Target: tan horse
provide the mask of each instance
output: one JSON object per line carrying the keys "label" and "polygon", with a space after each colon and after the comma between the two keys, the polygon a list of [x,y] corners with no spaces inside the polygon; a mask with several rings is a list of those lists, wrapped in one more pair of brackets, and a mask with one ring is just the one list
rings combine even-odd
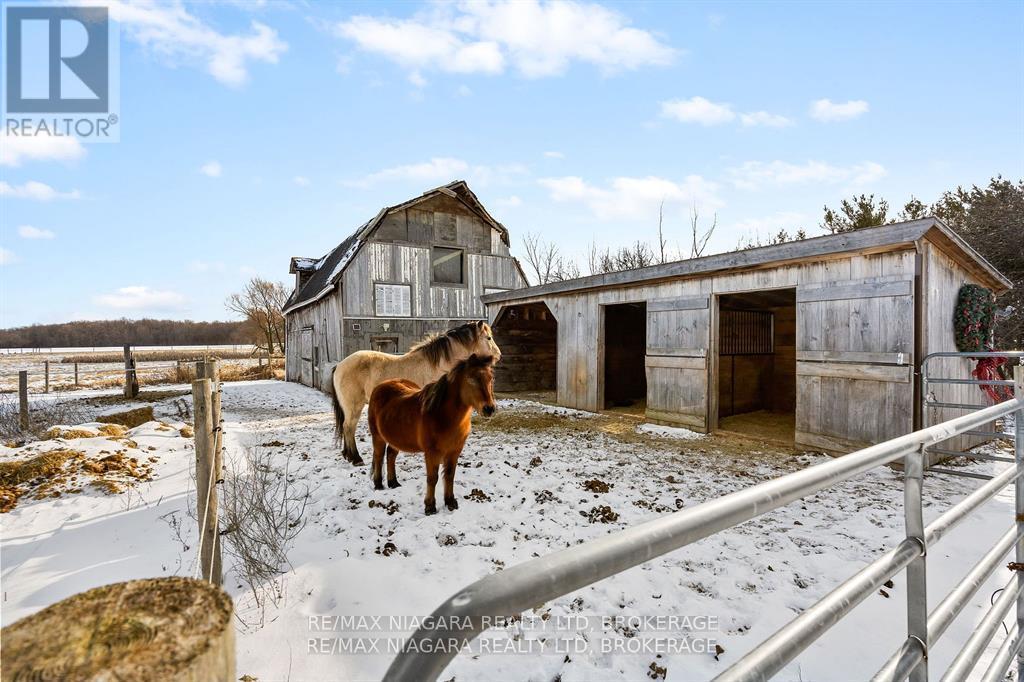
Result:
{"label": "tan horse", "polygon": [[494,341],[490,326],[481,321],[465,324],[442,333],[429,336],[401,356],[366,350],[358,351],[348,356],[335,367],[332,374],[333,391],[332,396],[336,426],[336,436],[343,441],[343,457],[355,465],[364,464],[356,445],[355,432],[360,415],[374,388],[381,382],[392,379],[403,379],[422,386],[435,382],[461,361],[474,354],[493,357],[496,362],[500,357],[500,350]]}
{"label": "tan horse", "polygon": [[496,407],[493,392],[493,357],[474,355],[462,361],[435,382],[421,388],[408,380],[391,380],[383,382],[374,389],[370,399],[368,419],[373,442],[373,463],[371,475],[375,489],[383,489],[383,463],[386,455],[389,488],[398,487],[395,463],[398,452],[423,452],[426,467],[427,485],[424,498],[425,514],[436,514],[435,492],[440,466],[444,465],[444,500],[448,511],[455,511],[459,506],[453,489],[458,459],[471,430],[471,412],[475,410],[488,417],[494,414]]}

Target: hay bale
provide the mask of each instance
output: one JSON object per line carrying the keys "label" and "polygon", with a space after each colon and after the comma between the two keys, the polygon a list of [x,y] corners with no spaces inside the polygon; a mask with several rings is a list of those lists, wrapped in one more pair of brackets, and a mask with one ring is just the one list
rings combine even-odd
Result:
{"label": "hay bale", "polygon": [[96,418],[97,422],[103,423],[118,424],[130,429],[150,421],[154,421],[153,406],[145,406],[139,408],[100,416]]}
{"label": "hay bale", "polygon": [[131,581],[100,587],[73,596],[2,629],[3,653],[2,680],[180,680],[196,682],[229,682],[235,680],[235,659],[232,602],[224,591],[206,582],[182,577],[167,577]]}

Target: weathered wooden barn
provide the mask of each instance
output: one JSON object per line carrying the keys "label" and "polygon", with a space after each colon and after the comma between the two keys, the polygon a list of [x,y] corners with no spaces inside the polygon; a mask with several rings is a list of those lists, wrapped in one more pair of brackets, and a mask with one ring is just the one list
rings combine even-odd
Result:
{"label": "weathered wooden barn", "polygon": [[384,208],[321,259],[292,257],[289,272],[295,276],[295,288],[284,307],[286,323],[286,379],[323,389],[328,388],[327,370],[347,355],[362,348],[394,353],[403,352],[429,332],[439,331],[487,316],[480,296],[526,286],[526,280],[517,261],[509,254],[509,233],[484,207],[464,181],[455,181],[397,205]]}
{"label": "weathered wooden barn", "polygon": [[[931,218],[919,220],[491,294],[483,299],[505,362],[534,368],[514,388],[539,391],[554,388],[558,404],[587,410],[622,409],[645,415],[648,420],[684,426],[697,431],[737,431],[777,438],[815,449],[842,453],[909,432],[919,423],[917,363],[929,352],[954,350],[953,308],[960,285],[974,282],[1001,294],[1011,283],[941,221]],[[981,403],[977,386],[935,385],[939,401]],[[971,362],[957,357],[934,367],[950,376],[969,377]],[[958,416],[959,412],[935,410],[930,423]]]}

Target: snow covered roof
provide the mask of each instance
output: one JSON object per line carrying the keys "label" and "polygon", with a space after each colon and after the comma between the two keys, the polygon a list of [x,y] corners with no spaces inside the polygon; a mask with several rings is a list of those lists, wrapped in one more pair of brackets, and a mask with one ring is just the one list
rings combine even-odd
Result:
{"label": "snow covered roof", "polygon": [[[289,272],[293,274],[297,271],[313,271],[305,283],[290,296],[282,311],[287,314],[318,300],[334,289],[344,270],[384,217],[393,211],[401,210],[439,194],[459,199],[481,216],[500,233],[503,243],[510,244],[508,230],[490,215],[464,181],[459,180],[427,191],[420,196],[393,206],[382,208],[375,217],[357,229],[329,253],[319,260],[297,257],[292,258]],[[308,262],[312,267],[305,267]]]}

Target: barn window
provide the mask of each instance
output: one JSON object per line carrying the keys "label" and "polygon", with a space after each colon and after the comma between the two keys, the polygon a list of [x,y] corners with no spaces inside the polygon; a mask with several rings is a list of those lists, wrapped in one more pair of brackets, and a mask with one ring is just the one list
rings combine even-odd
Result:
{"label": "barn window", "polygon": [[450,284],[464,284],[464,269],[463,265],[464,255],[464,250],[444,247],[433,247],[432,254],[432,279],[433,283]]}
{"label": "barn window", "polygon": [[411,317],[411,285],[376,283],[374,288],[375,308],[375,314],[380,317]]}

